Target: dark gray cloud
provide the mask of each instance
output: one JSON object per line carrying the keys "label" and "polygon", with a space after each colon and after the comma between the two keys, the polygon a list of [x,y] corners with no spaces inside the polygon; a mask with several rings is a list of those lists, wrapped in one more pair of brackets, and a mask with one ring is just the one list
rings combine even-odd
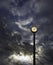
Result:
{"label": "dark gray cloud", "polygon": [[[40,61],[38,57],[37,61],[37,65],[46,65],[50,64],[48,65],[53,65],[53,1],[51,0],[1,0],[0,3],[0,57],[1,57],[0,61],[2,61],[0,64],[5,65],[14,65],[12,62],[12,64],[7,61],[9,60],[6,60],[7,57],[13,53],[13,51],[16,51],[18,54],[20,50],[21,52],[23,48],[24,52],[26,51],[27,54],[31,52],[32,52],[30,48],[31,48],[33,47],[29,44],[32,43],[32,34],[30,30],[33,25],[36,25],[38,29],[38,31],[36,35],[36,42],[37,40],[36,44],[38,47],[38,49],[41,45],[42,46],[44,50],[44,54],[41,56],[39,56],[41,60]],[[26,45],[28,45],[28,49],[26,49]],[[21,44],[20,45],[20,46],[17,45]],[[42,62],[43,61],[45,62]]]}

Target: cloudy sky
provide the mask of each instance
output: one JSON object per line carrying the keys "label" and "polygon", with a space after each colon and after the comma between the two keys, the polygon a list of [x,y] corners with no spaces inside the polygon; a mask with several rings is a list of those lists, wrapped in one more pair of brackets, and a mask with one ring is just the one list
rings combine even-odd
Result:
{"label": "cloudy sky", "polygon": [[[38,56],[36,59],[37,65],[53,65],[53,1],[51,0],[0,0],[0,58],[1,56],[0,61],[0,65],[14,65],[19,64],[20,63],[24,65],[28,65],[28,64],[32,65],[31,61],[32,61],[32,57],[31,59],[29,62],[25,62],[25,59],[24,62],[20,62],[21,61],[20,59],[17,59],[17,62],[14,62],[16,61],[10,62],[12,61],[11,57],[16,55],[15,54],[15,53],[20,55],[20,53],[20,52],[24,52],[22,53],[21,54],[21,55],[25,54],[28,55],[24,57],[28,57],[30,58],[33,53],[33,36],[31,31],[31,27],[33,26],[37,26],[38,29],[38,33],[37,31],[35,38],[36,36],[36,44],[37,50],[36,48],[37,54],[36,56]],[[41,49],[40,53],[38,52],[39,48]],[[19,57],[18,55],[15,57]],[[18,60],[19,60],[19,62],[18,64]],[[10,61],[8,60],[11,59]],[[27,59],[26,61],[28,61]]]}

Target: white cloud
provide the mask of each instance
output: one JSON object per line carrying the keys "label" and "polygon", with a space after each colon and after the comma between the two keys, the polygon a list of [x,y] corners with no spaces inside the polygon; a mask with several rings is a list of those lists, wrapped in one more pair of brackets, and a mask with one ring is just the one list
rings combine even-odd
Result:
{"label": "white cloud", "polygon": [[15,62],[16,63],[21,62],[22,63],[23,62],[28,63],[32,63],[33,62],[32,55],[24,55],[24,53],[20,52],[20,54],[17,54],[15,53],[9,56],[9,59],[11,59],[11,62]]}
{"label": "white cloud", "polygon": [[19,28],[25,31],[31,32],[30,31],[30,29],[22,26],[30,24],[33,20],[33,18],[29,18],[29,19],[23,21],[15,22],[16,26],[17,24]]}
{"label": "white cloud", "polygon": [[25,31],[31,32],[30,31],[30,29],[28,29],[25,27],[24,27],[19,23],[14,23],[17,24],[19,28]]}
{"label": "white cloud", "polygon": [[29,18],[29,19],[22,21],[19,20],[19,22],[15,22],[15,24],[27,25],[31,23],[33,20],[33,18]]}

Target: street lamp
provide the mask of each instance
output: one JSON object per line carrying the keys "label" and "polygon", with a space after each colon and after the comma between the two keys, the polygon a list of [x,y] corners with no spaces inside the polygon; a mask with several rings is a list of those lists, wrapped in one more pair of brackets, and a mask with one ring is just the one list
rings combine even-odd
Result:
{"label": "street lamp", "polygon": [[35,53],[36,49],[35,44],[35,35],[37,31],[37,27],[35,26],[34,25],[31,29],[31,30],[33,34],[33,65],[36,65],[35,59],[36,61]]}

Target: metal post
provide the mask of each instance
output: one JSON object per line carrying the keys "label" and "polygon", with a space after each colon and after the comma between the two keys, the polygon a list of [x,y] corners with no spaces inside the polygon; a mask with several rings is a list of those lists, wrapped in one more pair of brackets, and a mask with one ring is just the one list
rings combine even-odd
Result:
{"label": "metal post", "polygon": [[33,26],[32,28],[33,38],[33,65],[36,65],[36,61],[34,60],[36,60],[35,53],[36,49],[35,44],[35,35],[37,31],[37,27]]}

